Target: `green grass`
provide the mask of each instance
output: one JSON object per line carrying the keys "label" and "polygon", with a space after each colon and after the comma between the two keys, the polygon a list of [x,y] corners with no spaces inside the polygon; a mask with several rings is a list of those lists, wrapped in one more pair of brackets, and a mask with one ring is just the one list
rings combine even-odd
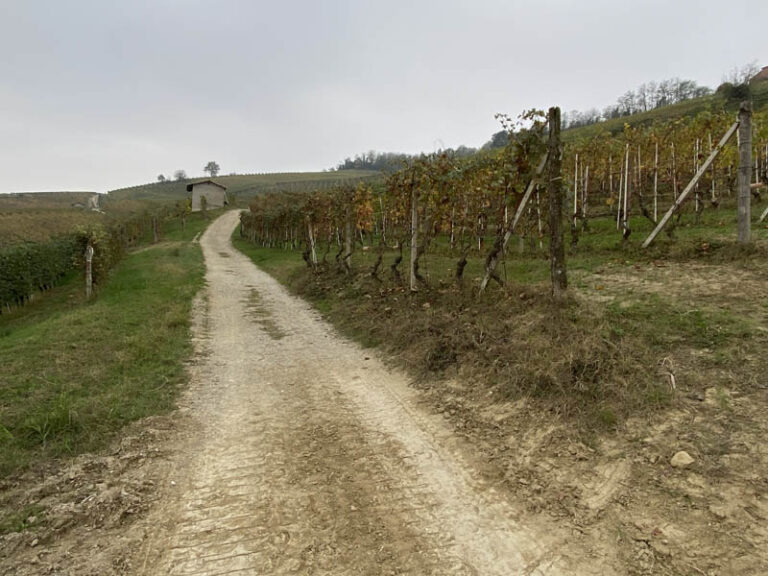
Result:
{"label": "green grass", "polygon": [[259,267],[283,283],[287,283],[296,273],[307,268],[303,260],[302,260],[300,251],[296,251],[277,249],[267,249],[261,248],[239,237],[239,229],[236,228],[232,235],[232,241],[235,247],[246,255]]}
{"label": "green grass", "polygon": [[216,218],[225,212],[225,208],[224,209],[210,210],[206,214],[199,212],[192,213],[188,215],[183,229],[182,228],[181,219],[177,217],[170,218],[163,223],[160,236],[162,241],[179,241],[188,242],[193,240],[198,234],[202,234],[210,223]]}
{"label": "green grass", "polygon": [[12,532],[20,532],[32,529],[45,525],[44,508],[38,505],[25,505],[19,509],[4,515],[0,517],[0,535]]}
{"label": "green grass", "polygon": [[616,330],[624,334],[630,333],[642,338],[645,343],[661,352],[680,345],[701,349],[716,349],[721,348],[733,342],[743,343],[754,334],[754,326],[746,319],[729,311],[694,302],[690,303],[677,301],[655,294],[646,294],[640,293],[631,295],[621,300],[615,300],[606,306],[606,316]]}
{"label": "green grass", "polygon": [[3,367],[0,388],[0,477],[50,459],[98,450],[106,446],[124,425],[144,417],[170,410],[185,376],[182,362],[190,354],[189,316],[192,299],[203,284],[204,267],[200,247],[189,243],[163,243],[128,255],[112,272],[109,280],[92,302],[84,303],[80,278],[73,276],[68,283],[17,314],[0,317],[0,363]]}

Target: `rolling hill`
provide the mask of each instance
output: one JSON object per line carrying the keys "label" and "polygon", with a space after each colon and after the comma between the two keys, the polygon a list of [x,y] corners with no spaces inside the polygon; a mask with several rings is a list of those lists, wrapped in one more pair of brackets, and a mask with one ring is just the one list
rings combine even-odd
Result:
{"label": "rolling hill", "polygon": [[[88,199],[94,192],[47,192],[0,194],[0,247],[27,241],[44,241],[51,237],[70,232],[73,228],[99,222],[112,217],[123,217],[142,213],[149,209],[165,206],[171,206],[189,197],[186,185],[208,178],[201,177],[186,180],[144,184],[115,190],[100,196],[100,204],[104,214],[86,209]],[[280,173],[219,176],[214,179],[228,188],[228,192],[236,204],[245,205],[256,194],[277,191],[309,191],[331,187],[341,181],[374,178],[379,172],[363,170],[345,170],[337,172]]]}
{"label": "rolling hill", "polygon": [[[219,176],[213,180],[227,187],[227,193],[238,201],[247,201],[258,193],[278,191],[308,191],[330,187],[343,180],[357,180],[375,177],[379,172],[364,170],[346,170],[335,172],[275,173]],[[163,203],[175,202],[187,197],[186,185],[208,179],[207,176],[185,180],[146,184],[110,191],[104,203],[106,207],[130,203],[140,202]]]}

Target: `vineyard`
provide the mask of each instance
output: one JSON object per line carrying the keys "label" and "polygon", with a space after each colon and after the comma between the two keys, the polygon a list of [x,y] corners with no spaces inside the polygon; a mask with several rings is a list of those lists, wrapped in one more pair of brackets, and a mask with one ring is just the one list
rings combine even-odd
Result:
{"label": "vineyard", "polygon": [[95,194],[84,192],[58,192],[51,193],[0,194],[0,249],[24,242],[44,242],[53,237],[69,233],[79,226],[86,226],[103,221],[103,215],[91,210],[86,209],[87,201]]}
{"label": "vineyard", "polygon": [[[534,511],[574,521],[580,531],[600,533],[600,551],[606,548],[605,534],[617,535],[622,574],[765,573],[764,532],[750,511],[757,509],[755,478],[764,478],[766,460],[756,447],[765,433],[766,315],[765,297],[768,227],[766,220],[766,112],[752,115],[752,134],[733,112],[711,113],[575,139],[565,138],[561,156],[552,142],[556,126],[538,112],[503,121],[512,139],[506,150],[462,159],[439,153],[417,159],[385,179],[310,194],[266,195],[254,200],[233,235],[234,245],[262,269],[309,302],[344,335],[377,352],[412,376],[420,398],[451,425],[493,471],[490,475]],[[553,298],[554,242],[560,242],[568,278],[564,297]],[[739,240],[745,198],[751,202],[749,241]],[[682,452],[696,462],[679,469],[674,457]],[[329,354],[316,361],[318,374],[333,363]],[[665,227],[643,248],[669,213]]]}
{"label": "vineyard", "polygon": [[[142,243],[156,242],[165,222],[173,219],[186,218],[186,208],[178,206],[174,208],[164,207],[152,211],[146,210],[137,215],[109,216],[96,214],[98,218],[71,222],[65,219],[69,227],[66,232],[61,231],[46,240],[35,242],[16,242],[0,249],[0,315],[10,313],[15,308],[30,303],[37,294],[46,292],[58,285],[68,274],[85,269],[84,254],[88,246],[93,248],[91,279],[97,289],[106,282],[109,272],[124,256],[128,250]],[[40,226],[40,219],[35,222]]]}
{"label": "vineyard", "polygon": [[[428,287],[436,280],[464,285],[468,264],[475,275],[475,287],[482,292],[489,283],[506,284],[496,269],[499,262],[511,257],[509,240],[518,237],[517,253],[543,254],[552,234],[547,179],[547,121],[542,113],[533,111],[514,119],[499,117],[510,136],[510,144],[498,154],[486,153],[460,159],[441,152],[418,158],[385,179],[305,193],[263,195],[255,199],[241,218],[241,236],[259,246],[302,251],[307,266],[317,272],[335,268],[351,274],[355,258],[369,266],[367,271],[373,279],[401,282],[406,275],[412,292]],[[608,245],[629,251],[644,242],[650,245],[649,232],[657,227],[664,213],[671,212],[664,230],[669,240],[656,239],[656,244],[673,244],[676,233],[686,234],[704,222],[716,222],[722,232],[708,240],[720,242],[736,237],[735,208],[738,190],[739,152],[734,115],[725,111],[644,126],[628,126],[616,137],[606,131],[582,140],[567,141],[562,152],[562,170],[555,178],[562,183],[569,226],[571,251],[597,249]],[[753,218],[757,237],[764,235],[766,211],[762,205],[768,174],[768,114],[764,112],[754,116],[748,185],[757,211]],[[426,259],[434,258],[434,277],[430,279]]]}

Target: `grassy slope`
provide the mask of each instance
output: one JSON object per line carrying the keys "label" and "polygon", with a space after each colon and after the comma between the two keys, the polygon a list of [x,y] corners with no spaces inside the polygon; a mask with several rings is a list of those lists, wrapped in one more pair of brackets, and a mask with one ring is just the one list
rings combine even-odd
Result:
{"label": "grassy slope", "polygon": [[79,275],[73,275],[68,283],[11,316],[0,317],[0,364],[3,368],[0,390],[0,476],[52,458],[101,449],[127,422],[169,410],[184,379],[183,362],[190,352],[188,333],[190,308],[194,296],[203,284],[204,267],[200,247],[188,241],[205,228],[208,222],[196,214],[189,219],[183,233],[177,223],[169,223],[161,244],[129,254],[118,266],[93,302],[84,303]]}

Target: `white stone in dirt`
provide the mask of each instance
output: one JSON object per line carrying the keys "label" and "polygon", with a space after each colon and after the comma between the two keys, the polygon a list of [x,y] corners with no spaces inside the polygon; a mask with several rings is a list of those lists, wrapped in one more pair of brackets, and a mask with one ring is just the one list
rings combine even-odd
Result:
{"label": "white stone in dirt", "polygon": [[671,466],[678,468],[685,468],[692,464],[696,460],[685,451],[678,451],[672,458],[670,462]]}

